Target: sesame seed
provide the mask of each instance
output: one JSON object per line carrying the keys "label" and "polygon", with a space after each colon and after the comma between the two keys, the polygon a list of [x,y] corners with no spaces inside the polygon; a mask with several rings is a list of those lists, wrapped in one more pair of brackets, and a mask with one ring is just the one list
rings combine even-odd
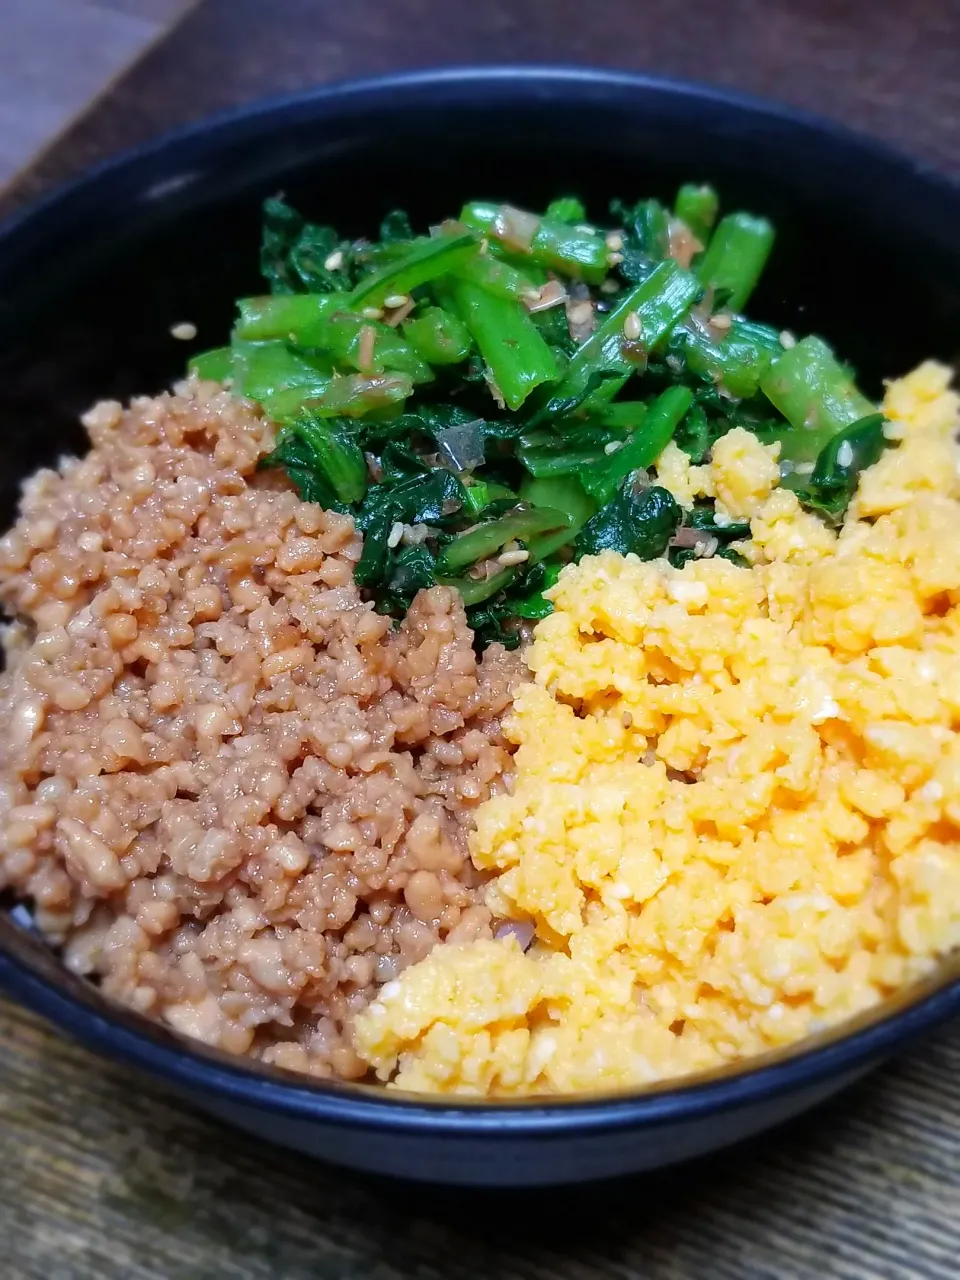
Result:
{"label": "sesame seed", "polygon": [[710,324],[716,329],[723,331],[729,330],[733,322],[733,317],[729,314],[725,313],[721,313],[711,317]]}
{"label": "sesame seed", "polygon": [[332,272],[340,269],[343,264],[343,254],[341,250],[336,250],[327,257],[324,262],[325,269]]}
{"label": "sesame seed", "polygon": [[796,345],[796,338],[789,330],[783,330],[780,334],[780,341],[782,346],[786,349],[790,349]]}
{"label": "sesame seed", "polygon": [[600,292],[604,294],[612,294],[618,292],[621,286],[616,280],[610,279],[605,279],[600,286]]}
{"label": "sesame seed", "polygon": [[611,251],[616,252],[622,250],[624,242],[622,234],[617,231],[612,231],[606,235],[605,240],[606,247]]}
{"label": "sesame seed", "polygon": [[197,326],[190,322],[181,322],[174,325],[170,328],[170,332],[173,337],[178,340],[187,341],[194,339],[197,335]]}
{"label": "sesame seed", "polygon": [[498,563],[505,567],[510,567],[524,562],[528,559],[530,554],[528,550],[522,549],[502,553],[498,558]]}
{"label": "sesame seed", "polygon": [[417,305],[413,299],[408,297],[404,304],[392,310],[386,321],[391,327],[397,327],[408,317]]}
{"label": "sesame seed", "polygon": [[387,547],[393,548],[400,544],[404,531],[404,524],[398,520],[392,526],[387,539]]}
{"label": "sesame seed", "polygon": [[579,325],[588,323],[592,320],[593,314],[592,304],[588,301],[580,301],[572,304],[568,310],[568,319],[571,323]]}
{"label": "sesame seed", "polygon": [[852,444],[848,441],[843,441],[840,445],[837,451],[837,462],[840,467],[849,467],[853,461],[854,453]]}
{"label": "sesame seed", "polygon": [[607,262],[609,266],[616,266],[623,262],[623,254],[619,252],[612,252],[607,255]]}
{"label": "sesame seed", "polygon": [[411,525],[404,525],[403,535],[401,540],[404,545],[414,546],[419,545],[425,541],[429,535],[429,530],[428,526],[422,523],[418,523]]}
{"label": "sesame seed", "polygon": [[621,446],[621,441],[613,440],[607,443],[604,447],[604,453],[608,455],[612,454],[618,450]]}
{"label": "sesame seed", "polygon": [[640,317],[636,311],[632,311],[627,314],[623,324],[623,333],[625,338],[629,341],[635,341],[640,337],[642,330],[642,323]]}
{"label": "sesame seed", "polygon": [[622,725],[625,729],[629,729],[633,723],[632,713],[629,711],[624,711],[621,717],[621,721]]}
{"label": "sesame seed", "polygon": [[390,309],[396,308],[405,305],[408,300],[408,295],[404,294],[391,294],[384,299],[384,307]]}
{"label": "sesame seed", "polygon": [[365,307],[361,313],[364,318],[372,320],[378,320],[382,318],[383,313],[381,308],[373,307]]}

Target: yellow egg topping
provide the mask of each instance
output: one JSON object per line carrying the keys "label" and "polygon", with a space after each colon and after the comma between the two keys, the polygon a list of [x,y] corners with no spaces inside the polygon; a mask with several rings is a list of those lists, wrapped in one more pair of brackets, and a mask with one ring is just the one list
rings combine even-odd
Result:
{"label": "yellow egg topping", "polygon": [[517,745],[514,791],[481,805],[471,848],[476,866],[491,873],[486,896],[498,917],[535,925],[533,944],[525,953],[515,936],[438,948],[391,983],[355,1022],[355,1045],[381,1078],[407,1090],[496,1095],[625,1087],[710,1067],[789,1043],[870,1005],[929,970],[960,938],[960,489],[957,448],[958,402],[943,368],[930,362],[889,387],[884,407],[894,446],[864,476],[839,535],[779,486],[778,449],[737,428],[716,443],[710,464],[694,468],[673,444],[661,456],[657,479],[685,503],[709,494],[721,518],[751,519],[751,538],[739,546],[748,568],[720,558],[694,560],[682,569],[607,552],[566,568],[552,594],[555,611],[538,625],[527,659],[536,680],[520,688],[506,732]]}

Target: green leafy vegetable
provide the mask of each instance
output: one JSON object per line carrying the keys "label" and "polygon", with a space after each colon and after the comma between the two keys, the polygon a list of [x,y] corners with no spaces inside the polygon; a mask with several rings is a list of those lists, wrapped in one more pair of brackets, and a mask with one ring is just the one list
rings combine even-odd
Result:
{"label": "green leafy vegetable", "polygon": [[807,337],[781,353],[761,379],[761,387],[765,395],[784,416],[793,429],[784,431],[781,437],[781,460],[803,463],[816,460],[822,448],[841,430],[875,411],[875,407],[856,389],[851,372],[838,362],[828,345],[817,337]]}
{"label": "green leafy vegetable", "polygon": [[[188,368],[259,404],[277,426],[276,446],[260,465],[283,468],[304,499],[351,515],[364,539],[355,579],[378,609],[399,617],[421,589],[440,582],[460,591],[478,647],[496,640],[511,647],[552,608],[545,596],[566,561],[608,549],[648,558],[665,555],[676,565],[710,554],[741,564],[736,545],[751,535],[747,523],[718,523],[711,499],[683,511],[652,472],[670,440],[701,465],[719,438],[737,426],[780,448],[784,484],[831,524],[842,520],[861,473],[884,448],[883,419],[821,338],[791,339],[777,326],[742,315],[774,244],[768,220],[738,211],[718,219],[718,193],[708,185],[684,184],[671,210],[655,197],[611,206],[616,225],[594,226],[577,197],[560,196],[541,214],[476,200],[420,236],[400,209],[385,214],[376,240],[346,240],[330,226],[308,221],[280,197],[266,201],[260,259],[269,292],[240,300],[230,345],[192,356]],[[673,259],[692,254],[692,270]]]}
{"label": "green leafy vegetable", "polygon": [[480,524],[454,538],[444,549],[441,556],[442,572],[451,574],[468,565],[490,558],[511,541],[526,541],[536,534],[568,528],[570,523],[566,513],[550,508],[518,507],[512,512]]}
{"label": "green leafy vegetable", "polygon": [[[671,260],[660,264],[640,283],[618,298],[617,304],[593,333],[578,349],[570,361],[558,392],[562,396],[575,397],[587,387],[590,378],[599,373],[618,375],[607,379],[594,393],[592,400],[598,403],[611,399],[635,371],[642,371],[647,355],[667,336],[699,294],[701,288],[695,278]],[[624,327],[631,316],[636,316],[637,337],[629,339]]]}
{"label": "green leafy vegetable", "polygon": [[735,311],[741,310],[754,290],[771,251],[775,232],[770,221],[745,213],[733,213],[721,219],[714,232],[707,250],[699,264],[698,273],[704,286],[723,296],[725,303]]}
{"label": "green leafy vegetable", "polygon": [[614,498],[583,527],[574,544],[577,556],[598,554],[606,549],[624,554],[635,553],[640,559],[647,560],[663,555],[680,522],[682,511],[669,491],[659,486],[638,487],[630,476],[623,483]]}
{"label": "green leafy vegetable", "polygon": [[341,239],[332,227],[308,223],[280,197],[266,200],[263,206],[263,229],[260,260],[261,272],[270,284],[273,293],[322,293],[348,289],[352,286],[353,245]]}
{"label": "green leafy vegetable", "polygon": [[576,196],[566,196],[557,198],[550,202],[545,212],[545,216],[549,219],[567,224],[583,224],[586,219],[586,211],[584,205]]}
{"label": "green leafy vegetable", "polygon": [[667,212],[661,203],[654,199],[646,199],[631,207],[619,201],[611,202],[611,213],[622,220],[624,229],[623,236],[622,261],[619,267],[620,274],[631,283],[639,283],[645,280],[653,270],[667,255],[669,244],[669,222]]}
{"label": "green leafy vegetable", "polygon": [[200,379],[221,382],[233,378],[233,350],[229,347],[219,347],[197,354],[189,359],[187,367],[189,373],[195,373]]}
{"label": "green leafy vegetable", "polygon": [[415,242],[406,254],[398,260],[364,278],[356,287],[350,297],[351,309],[358,311],[368,308],[380,308],[390,296],[404,297],[414,289],[447,273],[479,252],[479,241],[473,234],[464,234],[455,236],[439,236]]}
{"label": "green leafy vegetable", "polygon": [[529,254],[532,260],[544,267],[598,285],[608,272],[608,250],[603,236],[547,215],[539,216],[505,205],[471,202],[464,206],[460,214],[461,221],[520,254]]}
{"label": "green leafy vegetable", "polygon": [[379,232],[379,240],[385,244],[404,243],[412,240],[414,235],[409,218],[405,211],[397,209],[387,213],[381,222]]}
{"label": "green leafy vegetable", "polygon": [[459,314],[480,350],[493,384],[511,410],[517,410],[535,388],[556,378],[558,372],[556,359],[522,306],[508,299],[499,298],[466,281],[459,281],[454,285],[453,294]]}
{"label": "green leafy vegetable", "polygon": [[603,463],[583,475],[584,486],[601,506],[610,501],[621,482],[628,474],[649,467],[655,462],[671,439],[678,425],[692,405],[694,395],[688,388],[677,386],[666,389],[648,408],[646,415],[628,439],[613,452],[605,456]]}
{"label": "green leafy vegetable", "polygon": [[684,184],[678,191],[675,202],[674,211],[677,218],[681,219],[704,248],[708,246],[719,208],[719,202],[717,194],[713,187],[706,185]]}
{"label": "green leafy vegetable", "polygon": [[794,486],[802,502],[832,523],[839,523],[856,490],[860,473],[878,460],[885,446],[884,426],[885,418],[878,412],[864,417],[838,433],[821,450],[807,484],[800,483]]}
{"label": "green leafy vegetable", "polygon": [[426,361],[433,365],[451,365],[461,363],[471,354],[472,344],[469,332],[458,318],[439,307],[427,307],[415,317],[403,324],[403,334],[412,348]]}

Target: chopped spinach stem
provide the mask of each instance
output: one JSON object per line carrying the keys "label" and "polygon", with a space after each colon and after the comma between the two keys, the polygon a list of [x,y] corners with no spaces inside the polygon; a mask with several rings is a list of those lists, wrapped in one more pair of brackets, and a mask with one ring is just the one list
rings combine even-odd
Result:
{"label": "chopped spinach stem", "polygon": [[[191,356],[187,371],[257,403],[276,425],[275,446],[259,465],[282,468],[303,499],[352,516],[365,541],[354,576],[380,612],[401,616],[419,590],[439,583],[459,591],[478,647],[495,641],[515,647],[523,629],[551,612],[550,594],[566,562],[610,550],[647,559],[666,555],[677,568],[711,553],[741,563],[733,543],[749,537],[749,525],[716,521],[711,499],[685,509],[658,479],[657,464],[668,445],[702,465],[718,439],[737,426],[780,448],[782,483],[830,525],[842,522],[861,474],[887,447],[884,419],[822,337],[797,337],[742,313],[774,251],[774,228],[766,218],[741,211],[720,215],[720,196],[710,184],[688,183],[670,200],[613,201],[599,220],[576,193],[560,195],[541,211],[476,200],[429,228],[415,228],[402,209],[385,214],[376,239],[347,239],[331,226],[313,223],[278,197],[264,202],[260,265],[269,293],[240,299],[230,344]],[[682,526],[705,534],[695,549],[674,536]]]}

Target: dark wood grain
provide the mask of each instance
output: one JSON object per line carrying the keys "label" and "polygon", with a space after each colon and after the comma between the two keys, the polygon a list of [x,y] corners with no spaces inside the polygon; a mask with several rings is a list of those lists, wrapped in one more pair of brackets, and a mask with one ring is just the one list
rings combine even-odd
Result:
{"label": "dark wood grain", "polygon": [[[960,1255],[960,1028],[941,1035],[806,1119],[697,1166],[605,1188],[506,1196],[403,1187],[343,1173],[264,1146],[194,1114],[148,1079],[89,1056],[22,1011],[0,1001],[0,1274],[13,1280],[267,1280],[493,1280],[807,1280],[812,1276],[872,1280],[954,1280]],[[852,0],[576,0],[355,0],[343,5],[304,0],[205,0],[179,28],[59,142],[6,198],[8,208],[116,151],[216,109],[326,80],[420,66],[469,62],[571,62],[654,70],[767,94],[842,119],[960,175],[960,10],[957,0],[915,0],[911,6]]]}
{"label": "dark wood grain", "polygon": [[806,1119],[692,1167],[597,1188],[506,1195],[405,1186],[349,1174],[274,1150],[192,1113],[153,1083],[58,1039],[30,1015],[0,1004],[0,1232],[10,1280],[55,1280],[76,1276],[131,1280],[349,1280],[729,1280],[808,1280],[813,1277],[955,1280],[960,1205],[960,1028],[880,1072]]}
{"label": "dark wood grain", "polygon": [[914,0],[910,5],[852,0],[517,0],[351,0],[347,5],[301,0],[206,0],[24,177],[6,203],[21,200],[97,160],[176,125],[269,94],[297,90],[320,82],[427,66],[472,63],[586,63],[686,77],[771,96],[864,129],[960,176],[960,3],[956,0]]}

